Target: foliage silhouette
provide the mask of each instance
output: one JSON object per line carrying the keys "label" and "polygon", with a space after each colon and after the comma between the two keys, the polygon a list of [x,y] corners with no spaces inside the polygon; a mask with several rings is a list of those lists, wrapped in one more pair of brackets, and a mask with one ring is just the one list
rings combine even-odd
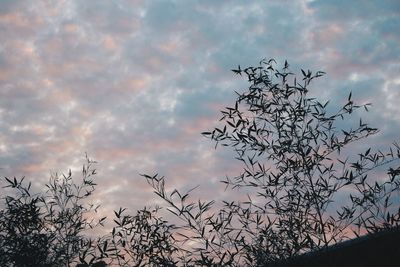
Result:
{"label": "foliage silhouette", "polygon": [[[93,166],[95,162],[88,159],[83,168],[82,183],[73,182],[71,171],[66,175],[52,175],[45,193],[35,194],[30,193],[30,185],[21,180],[5,178],[7,186],[15,190],[15,194],[4,197],[5,206],[0,212],[0,266],[104,266],[111,264],[122,266],[267,266],[279,260],[284,260],[303,253],[323,248],[349,238],[398,226],[400,221],[399,195],[400,187],[400,167],[396,166],[400,156],[400,147],[396,142],[385,152],[369,148],[353,156],[347,149],[351,143],[362,140],[379,132],[360,119],[359,123],[350,128],[343,126],[344,121],[351,122],[350,117],[363,109],[367,111],[370,104],[360,105],[354,102],[350,93],[343,106],[335,112],[328,112],[328,102],[323,103],[309,96],[310,83],[325,73],[301,70],[301,78],[297,78],[289,69],[287,61],[279,71],[274,60],[262,60],[259,66],[233,70],[235,74],[245,77],[250,84],[246,92],[238,93],[234,105],[222,110],[222,126],[202,133],[218,145],[232,148],[236,153],[236,159],[243,164],[243,171],[238,175],[222,181],[229,188],[237,190],[246,189],[247,201],[222,201],[222,209],[213,201],[192,200],[191,191],[167,190],[165,186],[165,178],[158,175],[142,174],[158,197],[166,201],[166,210],[177,217],[177,224],[171,224],[161,217],[159,207],[142,209],[130,216],[123,207],[114,212],[113,227],[109,234],[93,239],[84,234],[88,229],[104,226],[105,218],[98,220],[91,219],[98,207],[84,203],[96,187],[92,177],[97,174]],[[387,177],[376,176],[376,171],[386,168]]]}
{"label": "foliage silhouette", "polygon": [[[168,224],[168,222],[157,216],[158,208],[151,210],[143,209],[138,211],[135,216],[125,215],[125,209],[120,208],[118,211],[114,211],[115,217],[114,221],[116,225],[112,229],[109,249],[111,257],[120,266],[175,266],[176,263],[172,256],[177,249],[173,246],[174,242],[172,235],[173,225]],[[103,245],[103,250],[106,250],[106,246]]]}
{"label": "foliage silhouette", "polygon": [[[243,171],[238,176],[226,179],[222,182],[234,189],[247,188],[248,202],[224,202],[224,206],[215,216],[211,211],[214,202],[190,202],[188,195],[175,190],[169,193],[165,190],[165,178],[156,176],[144,175],[160,197],[170,206],[170,211],[184,222],[178,228],[186,233],[182,241],[197,240],[197,246],[190,251],[189,257],[202,265],[257,266],[292,257],[309,251],[326,247],[348,238],[400,225],[400,214],[398,194],[400,187],[400,167],[394,166],[400,155],[400,146],[395,142],[386,152],[380,151],[373,152],[371,148],[356,155],[348,155],[345,147],[379,132],[360,119],[358,124],[348,129],[343,128],[341,121],[348,120],[361,108],[368,111],[369,103],[361,105],[354,102],[350,93],[344,105],[332,114],[327,111],[329,102],[323,103],[309,96],[309,86],[312,80],[323,76],[324,72],[319,71],[314,74],[309,70],[301,70],[302,76],[299,80],[290,70],[286,60],[281,70],[277,69],[275,59],[261,61],[259,66],[231,71],[247,78],[250,84],[248,90],[238,95],[234,105],[221,111],[223,126],[201,134],[220,144],[234,149],[238,159],[243,165]],[[388,167],[386,179],[379,177],[370,177],[374,170],[384,167]],[[339,198],[348,200],[343,206],[338,203]]]}
{"label": "foliage silhouette", "polygon": [[26,183],[24,179],[14,179],[5,178],[6,186],[13,189],[12,193],[3,198],[5,206],[0,212],[0,266],[12,266],[21,267],[36,266],[40,267],[49,266],[71,266],[92,267],[107,266],[107,264],[116,264],[120,266],[176,266],[172,256],[176,250],[171,232],[174,227],[157,216],[158,209],[149,210],[145,208],[139,210],[135,216],[125,214],[125,208],[114,212],[115,217],[113,221],[115,225],[110,233],[93,239],[85,233],[89,230],[100,227],[104,227],[105,217],[95,220],[95,214],[99,206],[85,203],[95,190],[94,177],[97,173],[94,167],[95,162],[86,157],[87,161],[82,170],[82,179],[79,184],[73,180],[71,171],[66,174],[53,174],[46,186],[46,192],[35,194],[31,192],[31,183]]}
{"label": "foliage silhouette", "polygon": [[82,176],[82,181],[79,185],[73,181],[71,170],[67,175],[54,173],[46,185],[46,192],[34,194],[31,191],[31,183],[25,183],[24,179],[14,179],[5,178],[8,187],[12,188],[15,193],[4,197],[5,208],[0,211],[0,266],[70,266],[82,250],[92,243],[89,238],[82,235],[86,230],[91,229],[101,224],[104,219],[96,222],[90,218],[92,213],[96,211],[97,207],[83,203],[94,191],[95,185],[91,177],[96,173],[92,166],[94,162],[87,158],[87,164],[83,165]]}

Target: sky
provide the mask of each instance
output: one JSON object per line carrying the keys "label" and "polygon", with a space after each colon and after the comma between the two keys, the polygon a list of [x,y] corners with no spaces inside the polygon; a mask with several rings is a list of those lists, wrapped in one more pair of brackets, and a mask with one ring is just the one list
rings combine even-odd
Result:
{"label": "sky", "polygon": [[187,189],[199,185],[195,194],[205,200],[225,198],[228,193],[220,182],[225,176],[238,174],[241,168],[230,150],[222,148],[214,149],[214,144],[199,133],[217,126],[221,109],[235,102],[235,91],[245,91],[248,86],[247,82],[231,72],[231,68],[254,66],[263,58],[275,58],[279,65],[287,59],[293,72],[300,73],[300,68],[324,71],[328,74],[311,85],[312,92],[323,99],[330,99],[333,107],[342,105],[351,90],[356,101],[374,103],[371,111],[363,116],[365,120],[382,131],[368,142],[372,145],[389,145],[394,141],[399,141],[400,111],[397,104],[400,97],[400,2],[396,0],[369,0],[225,1],[206,0],[202,1],[80,0],[37,0],[33,1],[11,0],[0,0],[0,177],[27,177],[38,188],[48,181],[51,173],[73,171],[73,175],[78,178],[86,154],[98,162],[96,198],[106,212],[122,206],[133,210],[159,202],[141,175],[158,173],[166,177],[168,188]]}

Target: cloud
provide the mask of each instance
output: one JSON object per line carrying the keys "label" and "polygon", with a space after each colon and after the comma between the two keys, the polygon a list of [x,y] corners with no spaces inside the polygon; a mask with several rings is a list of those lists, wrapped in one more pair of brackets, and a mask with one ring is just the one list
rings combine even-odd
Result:
{"label": "cloud", "polygon": [[243,67],[255,65],[264,57],[275,57],[281,64],[287,58],[294,73],[300,73],[300,68],[325,71],[329,74],[313,83],[311,93],[332,101],[333,106],[340,105],[351,89],[358,100],[374,102],[375,106],[369,116],[387,134],[378,136],[379,142],[388,144],[398,137],[397,131],[400,115],[396,110],[396,100],[399,89],[399,45],[398,19],[399,7],[397,1],[304,1],[295,2],[277,1],[259,1],[248,3],[237,1],[57,1],[38,1],[27,3],[20,1],[2,1],[0,9],[0,32],[3,41],[0,45],[0,147],[1,175],[30,177],[39,183],[47,181],[50,170],[67,170],[72,167],[78,177],[85,151],[99,162],[98,198],[106,200],[108,209],[126,205],[133,209],[154,201],[154,195],[139,174],[159,172],[169,178],[171,187],[187,188],[200,183],[199,194],[211,199],[221,197],[217,181],[240,171],[240,165],[233,158],[232,150],[214,149],[212,143],[202,137],[199,133],[217,125],[220,109],[233,103],[235,90],[242,91],[248,87],[246,80],[234,75],[230,70],[239,64]]}
{"label": "cloud", "polygon": [[366,20],[389,16],[398,15],[400,11],[400,5],[398,1],[394,0],[386,0],[378,2],[374,1],[366,1],[358,0],[349,2],[344,0],[337,1],[327,0],[329,1],[321,0],[316,0],[318,1],[313,1],[309,4],[310,8],[317,12],[317,16],[324,21],[362,20]]}

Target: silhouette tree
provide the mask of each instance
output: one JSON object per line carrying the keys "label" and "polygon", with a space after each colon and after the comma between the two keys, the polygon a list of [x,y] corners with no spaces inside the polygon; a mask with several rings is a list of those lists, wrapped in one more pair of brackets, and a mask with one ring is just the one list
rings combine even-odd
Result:
{"label": "silhouette tree", "polygon": [[[370,148],[354,156],[345,150],[350,144],[362,140],[379,132],[361,120],[350,128],[345,128],[344,121],[351,122],[350,117],[362,108],[368,111],[369,103],[361,105],[354,102],[350,93],[344,105],[335,112],[327,112],[329,102],[323,103],[308,95],[311,81],[322,76],[324,72],[303,71],[300,79],[290,72],[287,60],[281,70],[275,67],[276,63],[274,59],[261,61],[259,66],[233,70],[233,72],[248,79],[250,86],[245,92],[239,93],[233,106],[222,109],[222,126],[201,134],[221,145],[231,147],[236,153],[236,159],[243,164],[243,171],[235,177],[229,177],[222,182],[232,189],[246,188],[248,201],[224,201],[224,207],[212,216],[213,201],[190,201],[189,193],[182,193],[176,190],[169,193],[165,190],[165,178],[157,176],[144,175],[157,194],[169,204],[169,210],[184,222],[177,228],[186,234],[181,242],[197,241],[189,256],[196,264],[205,265],[256,266],[295,256],[305,252],[326,247],[337,242],[368,232],[374,232],[399,225],[400,215],[398,200],[394,196],[400,192],[400,167],[393,166],[400,157],[400,147],[396,142],[385,152],[379,150],[375,152]],[[371,176],[374,170],[380,170],[387,166],[387,178]],[[339,200],[346,201],[342,206]]]}
{"label": "silhouette tree", "polygon": [[171,231],[175,228],[157,215],[158,208],[149,210],[145,208],[139,210],[135,216],[126,214],[122,207],[114,212],[115,217],[113,221],[115,225],[110,233],[93,239],[84,234],[87,230],[104,226],[105,217],[95,221],[94,214],[99,207],[86,203],[88,197],[94,192],[96,184],[93,179],[97,173],[93,166],[96,162],[88,159],[82,170],[82,179],[80,183],[75,182],[70,170],[67,175],[54,173],[46,185],[46,192],[32,194],[31,189],[31,183],[26,183],[24,178],[5,178],[6,187],[13,188],[13,192],[1,199],[5,202],[4,208],[0,211],[0,266],[26,267],[31,266],[43,267],[48,266],[85,266],[89,267],[104,266],[108,264],[116,264],[120,266],[176,266],[173,256],[176,251]]}
{"label": "silhouette tree", "polygon": [[0,211],[0,266],[28,266],[32,265],[39,266],[47,266],[46,261],[47,261],[48,247],[50,236],[43,234],[44,226],[40,218],[39,198],[30,196],[29,191],[22,187],[20,182],[15,179],[13,181],[9,180],[12,185],[20,191],[21,196],[17,198],[6,196],[5,201],[6,208]]}
{"label": "silhouette tree", "polygon": [[96,173],[92,166],[94,162],[87,158],[87,164],[83,166],[82,181],[80,185],[73,181],[71,171],[66,175],[54,174],[46,185],[47,191],[39,194],[31,194],[31,183],[25,183],[23,179],[10,179],[6,177],[7,187],[14,189],[15,194],[4,197],[5,207],[0,212],[0,266],[70,266],[76,259],[82,250],[88,250],[93,243],[90,239],[84,236],[83,232],[102,223],[105,218],[95,222],[89,215],[98,208],[83,202],[93,193],[95,184],[91,177]]}

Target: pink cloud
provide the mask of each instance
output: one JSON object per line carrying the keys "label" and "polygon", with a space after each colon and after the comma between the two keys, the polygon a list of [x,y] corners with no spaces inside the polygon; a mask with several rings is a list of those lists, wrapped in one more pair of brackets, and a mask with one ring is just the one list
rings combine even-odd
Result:
{"label": "pink cloud", "polygon": [[106,49],[112,51],[116,51],[120,46],[118,41],[114,37],[110,35],[106,35],[103,39],[103,44]]}
{"label": "pink cloud", "polygon": [[35,32],[35,29],[44,25],[44,21],[42,17],[38,16],[27,16],[24,14],[20,12],[12,12],[10,13],[0,14],[0,24],[2,24],[13,29],[13,31],[19,32],[23,34],[31,34]]}
{"label": "pink cloud", "polygon": [[320,26],[313,29],[312,29],[310,33],[312,41],[312,46],[313,44],[314,48],[320,49],[327,46],[331,46],[340,40],[344,35],[345,31],[344,26],[337,24],[330,24],[328,25]]}

